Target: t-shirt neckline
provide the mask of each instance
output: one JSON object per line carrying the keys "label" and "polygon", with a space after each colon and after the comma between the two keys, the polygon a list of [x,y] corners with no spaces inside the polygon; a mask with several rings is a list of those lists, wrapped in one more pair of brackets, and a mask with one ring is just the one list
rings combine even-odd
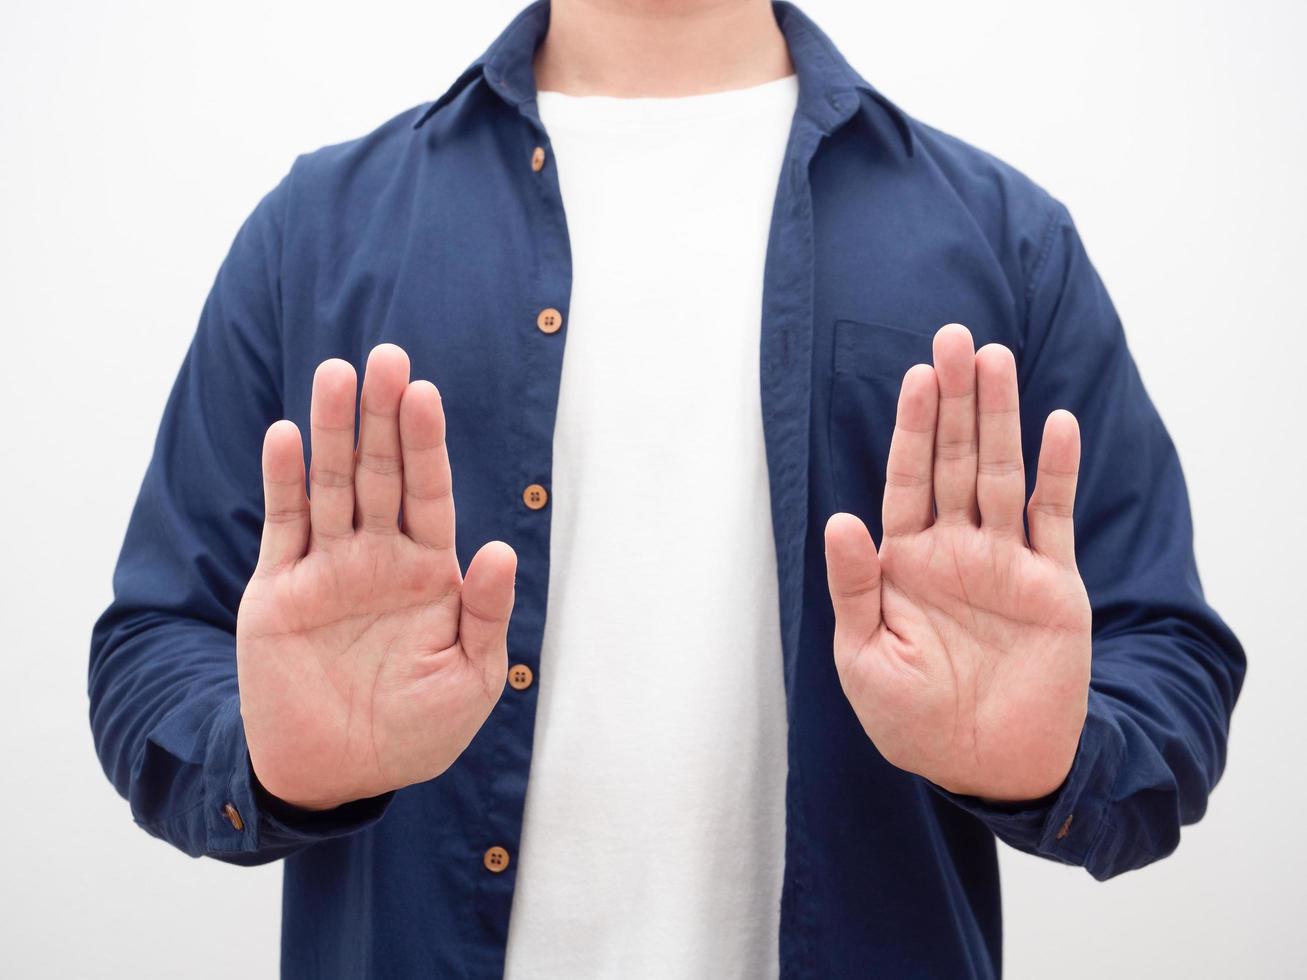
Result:
{"label": "t-shirt neckline", "polygon": [[622,97],[602,95],[577,96],[549,90],[537,92],[538,105],[548,114],[550,123],[576,128],[620,128],[630,125],[641,126],[689,123],[728,116],[733,118],[776,111],[782,107],[793,109],[798,93],[798,77],[792,73],[784,77],[742,88],[674,97]]}

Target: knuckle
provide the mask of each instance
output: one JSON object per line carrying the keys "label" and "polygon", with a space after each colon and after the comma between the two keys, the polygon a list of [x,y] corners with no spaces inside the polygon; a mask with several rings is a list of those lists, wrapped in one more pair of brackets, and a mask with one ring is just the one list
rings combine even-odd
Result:
{"label": "knuckle", "polygon": [[1073,517],[1073,506],[1063,502],[1041,500],[1032,502],[1031,509],[1038,513],[1053,517],[1067,519]]}
{"label": "knuckle", "polygon": [[937,441],[936,448],[936,458],[948,461],[953,461],[963,459],[968,459],[976,455],[977,444],[975,439],[969,438],[942,438]]}
{"label": "knuckle", "polygon": [[476,607],[464,598],[462,600],[462,610],[472,618],[480,622],[492,625],[496,625],[501,622],[503,617],[492,614]]}
{"label": "knuckle", "polygon": [[296,507],[290,508],[276,508],[265,511],[265,524],[271,524],[276,525],[293,523],[303,519],[307,513],[306,508]]}
{"label": "knuckle", "polygon": [[365,451],[359,453],[358,460],[359,468],[371,473],[383,476],[392,476],[402,471],[402,461],[399,455],[391,452]]}
{"label": "knuckle", "polygon": [[886,471],[886,484],[894,488],[913,489],[921,488],[931,482],[929,474],[902,469],[892,468]]}
{"label": "knuckle", "polygon": [[985,476],[1003,477],[1024,474],[1024,467],[1019,460],[1011,459],[996,459],[992,460],[983,460],[979,463],[978,474]]}
{"label": "knuckle", "polygon": [[338,489],[346,487],[353,483],[353,474],[348,472],[328,467],[318,466],[311,466],[310,477],[310,482],[314,486],[326,489]]}
{"label": "knuckle", "polygon": [[445,480],[432,480],[425,483],[414,483],[406,486],[406,492],[409,497],[418,502],[428,503],[443,500],[452,496],[452,482]]}

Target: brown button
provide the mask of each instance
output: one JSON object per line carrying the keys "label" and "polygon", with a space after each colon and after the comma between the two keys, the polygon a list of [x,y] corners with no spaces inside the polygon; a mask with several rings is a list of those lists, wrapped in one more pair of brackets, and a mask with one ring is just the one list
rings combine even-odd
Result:
{"label": "brown button", "polygon": [[557,309],[551,308],[545,308],[539,312],[537,319],[537,325],[540,330],[547,334],[552,334],[561,329],[563,322],[562,314]]}
{"label": "brown button", "polygon": [[509,864],[509,854],[505,848],[498,846],[492,846],[485,851],[483,858],[484,865],[490,872],[499,873],[505,871]]}
{"label": "brown button", "polygon": [[526,487],[523,492],[523,498],[527,507],[533,510],[539,510],[546,506],[548,499],[548,494],[545,488],[538,484],[531,484]]}
{"label": "brown button", "polygon": [[545,152],[544,148],[540,146],[536,146],[532,152],[531,161],[531,167],[534,172],[539,172],[543,168],[545,161]]}
{"label": "brown button", "polygon": [[1073,820],[1074,814],[1069,814],[1056,834],[1056,840],[1062,840],[1068,836]]}
{"label": "brown button", "polygon": [[516,690],[523,690],[529,687],[533,681],[533,672],[526,664],[518,664],[509,668],[508,677],[508,682],[511,687]]}
{"label": "brown button", "polygon": [[243,820],[238,810],[230,801],[224,804],[222,811],[232,826],[238,832],[243,831],[244,827]]}

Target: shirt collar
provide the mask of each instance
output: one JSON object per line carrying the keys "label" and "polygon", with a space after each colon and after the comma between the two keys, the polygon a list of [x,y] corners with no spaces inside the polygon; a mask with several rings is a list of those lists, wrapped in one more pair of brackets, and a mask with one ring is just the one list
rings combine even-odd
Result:
{"label": "shirt collar", "polygon": [[[798,7],[786,0],[774,0],[773,9],[788,46],[800,83],[799,109],[827,133],[831,133],[862,108],[873,111],[860,96],[865,96],[887,117],[908,155],[913,155],[914,141],[906,116],[853,69],[832,42]],[[549,0],[537,0],[519,12],[487,48],[415,122],[415,130],[479,78],[508,103],[519,107],[535,101],[536,91],[533,64],[534,51],[543,39],[549,23]]]}

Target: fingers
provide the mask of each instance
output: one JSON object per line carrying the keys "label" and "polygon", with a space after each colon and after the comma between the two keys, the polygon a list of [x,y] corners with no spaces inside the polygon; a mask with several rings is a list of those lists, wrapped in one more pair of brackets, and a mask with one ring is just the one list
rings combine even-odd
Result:
{"label": "fingers", "polygon": [[444,440],[444,416],[439,393],[429,381],[408,382],[409,362],[406,352],[392,344],[380,344],[370,352],[363,382],[357,446],[354,439],[356,374],[351,364],[337,358],[324,361],[315,373],[311,409],[312,449],[310,506],[313,538],[324,542],[349,536],[356,529],[389,532],[397,530],[402,500],[404,528],[419,542],[440,548],[454,547],[454,516],[449,463]]}
{"label": "fingers", "polygon": [[491,657],[506,658],[506,640],[508,625],[514,602],[514,583],[517,561],[515,551],[503,541],[490,541],[479,549],[469,564],[462,586],[459,638],[465,652],[472,661],[483,661]]}
{"label": "fingers", "polygon": [[310,505],[313,539],[320,542],[352,535],[354,524],[354,448],[356,373],[352,365],[342,359],[331,359],[321,363],[314,375],[310,416],[311,437],[310,490]]}
{"label": "fingers", "polygon": [[1031,544],[1034,550],[1060,563],[1073,566],[1075,562],[1075,547],[1073,513],[1080,455],[1080,435],[1076,417],[1066,410],[1057,410],[1049,415],[1045,424],[1039,457],[1036,484],[1028,508]]}
{"label": "fingers", "polygon": [[304,462],[301,436],[296,425],[288,420],[280,420],[269,427],[265,435],[262,457],[265,509],[265,516],[258,565],[261,570],[272,570],[299,559],[307,549],[309,530],[309,509],[304,482]]}
{"label": "fingers", "polygon": [[986,344],[976,355],[977,398],[979,447],[976,492],[982,524],[1000,533],[1009,534],[1024,543],[1023,513],[1025,500],[1025,474],[1022,456],[1017,378],[1015,360],[1010,350],[1000,344]]}
{"label": "fingers", "polygon": [[359,436],[354,469],[355,525],[357,529],[385,533],[398,532],[398,518],[403,489],[402,458],[398,419],[401,399],[408,384],[409,362],[407,354],[395,344],[381,344],[373,349],[367,361],[360,403]]}
{"label": "fingers", "polygon": [[934,510],[933,487],[934,449],[939,400],[936,372],[930,365],[921,364],[911,367],[904,377],[900,393],[895,426],[887,461],[886,480],[882,511],[882,524],[885,536],[912,534],[925,529],[932,523]]}
{"label": "fingers", "polygon": [[416,541],[437,549],[452,549],[455,542],[455,513],[452,492],[452,479],[445,439],[445,420],[439,391],[428,381],[415,381],[407,386],[400,404],[399,425],[402,447],[403,471],[403,526],[406,533]]}
{"label": "fingers", "polygon": [[[1024,543],[1025,472],[1022,451],[1016,364],[1011,350],[999,344],[988,344],[976,353],[970,332],[959,323],[943,326],[934,336],[934,366],[916,365],[904,376],[887,466],[882,522],[886,537],[917,533],[935,524],[979,524]],[[1068,491],[1073,502],[1079,431],[1068,412],[1070,421],[1069,425],[1050,417],[1055,447],[1049,458],[1054,469],[1050,484],[1070,474],[1069,488],[1049,487],[1043,501],[1054,510]],[[1046,449],[1040,456],[1041,475],[1049,452],[1046,433]],[[1049,546],[1063,550],[1065,540]]]}
{"label": "fingers", "polygon": [[836,650],[849,652],[856,651],[873,635],[881,623],[881,566],[876,548],[866,527],[860,519],[849,513],[837,513],[830,516],[825,529],[825,544],[829,589],[836,618],[835,635]]}
{"label": "fingers", "polygon": [[933,355],[939,390],[939,410],[935,444],[934,489],[938,523],[978,523],[976,488],[977,468],[976,371],[974,346],[970,332],[961,324],[949,324],[940,328],[933,340]]}

